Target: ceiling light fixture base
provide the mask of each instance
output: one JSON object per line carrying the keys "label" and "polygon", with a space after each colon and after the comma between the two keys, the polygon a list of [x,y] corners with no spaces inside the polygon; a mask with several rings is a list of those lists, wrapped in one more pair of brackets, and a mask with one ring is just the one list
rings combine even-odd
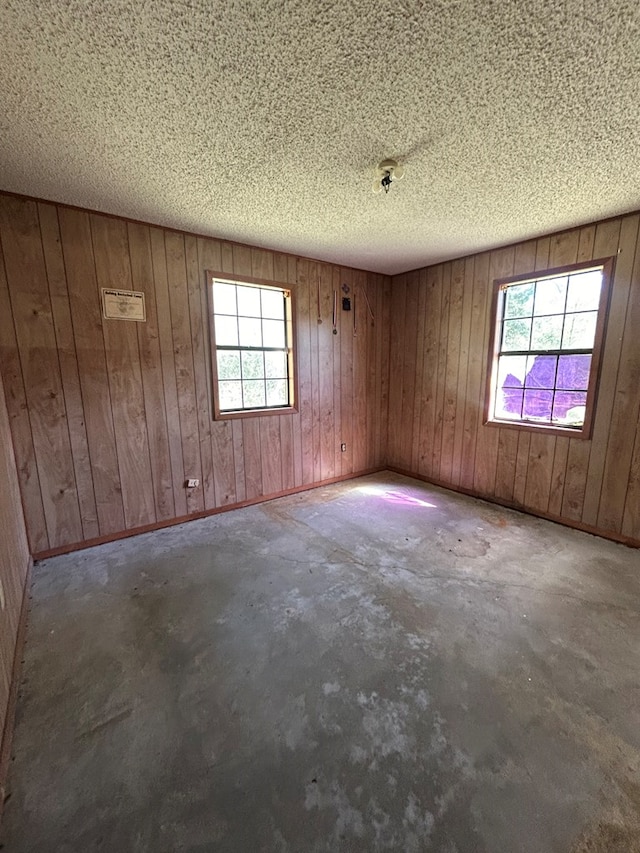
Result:
{"label": "ceiling light fixture base", "polygon": [[395,160],[391,159],[386,159],[377,164],[377,177],[372,188],[374,193],[380,193],[383,189],[387,193],[392,182],[404,178],[404,167]]}

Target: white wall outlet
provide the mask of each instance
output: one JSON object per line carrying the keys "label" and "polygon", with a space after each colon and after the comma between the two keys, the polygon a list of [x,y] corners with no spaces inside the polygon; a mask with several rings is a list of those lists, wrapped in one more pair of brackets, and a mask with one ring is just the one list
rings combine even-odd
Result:
{"label": "white wall outlet", "polygon": [[199,479],[195,478],[189,478],[186,482],[186,487],[189,488],[194,488],[198,487],[200,483]]}

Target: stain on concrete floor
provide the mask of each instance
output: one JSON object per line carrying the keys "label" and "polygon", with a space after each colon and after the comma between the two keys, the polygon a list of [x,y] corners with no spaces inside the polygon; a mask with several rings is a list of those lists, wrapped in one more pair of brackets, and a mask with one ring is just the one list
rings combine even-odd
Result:
{"label": "stain on concrete floor", "polygon": [[139,853],[386,851],[453,853],[638,853],[640,746],[640,557],[628,548],[390,474],[383,473],[42,562],[34,568],[33,597],[3,836],[8,851],[131,851]]}

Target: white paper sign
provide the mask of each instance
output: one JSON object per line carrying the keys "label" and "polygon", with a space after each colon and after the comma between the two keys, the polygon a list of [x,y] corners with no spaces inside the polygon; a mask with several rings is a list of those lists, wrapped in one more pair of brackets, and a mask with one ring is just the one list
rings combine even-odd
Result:
{"label": "white paper sign", "polygon": [[146,321],[145,293],[141,292],[118,290],[113,290],[102,288],[103,310],[104,318],[111,319],[131,320],[141,322]]}

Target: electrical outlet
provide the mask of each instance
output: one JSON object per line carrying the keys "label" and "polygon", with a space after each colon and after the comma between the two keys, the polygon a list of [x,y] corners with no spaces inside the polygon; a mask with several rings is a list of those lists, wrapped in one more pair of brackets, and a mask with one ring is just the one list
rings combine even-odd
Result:
{"label": "electrical outlet", "polygon": [[199,479],[193,478],[189,478],[186,482],[186,488],[194,488],[198,487],[200,483]]}
{"label": "electrical outlet", "polygon": [[342,452],[346,452],[347,447],[346,443],[342,442],[340,448]]}

